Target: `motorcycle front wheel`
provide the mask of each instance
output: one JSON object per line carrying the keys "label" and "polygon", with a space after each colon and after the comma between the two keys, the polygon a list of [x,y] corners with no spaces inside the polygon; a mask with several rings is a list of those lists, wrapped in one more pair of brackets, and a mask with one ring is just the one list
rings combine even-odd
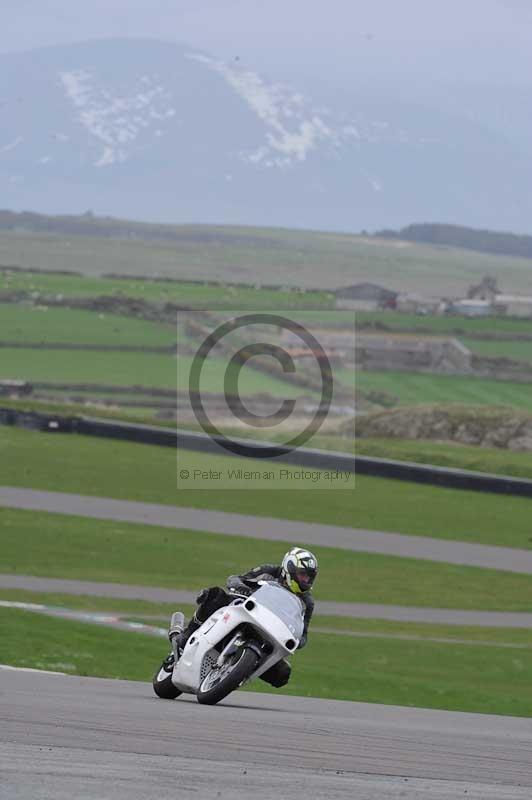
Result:
{"label": "motorcycle front wheel", "polygon": [[240,686],[255,670],[259,659],[258,655],[253,650],[245,648],[235,654],[232,660],[219,667],[213,668],[202,681],[197,693],[198,703],[214,705]]}

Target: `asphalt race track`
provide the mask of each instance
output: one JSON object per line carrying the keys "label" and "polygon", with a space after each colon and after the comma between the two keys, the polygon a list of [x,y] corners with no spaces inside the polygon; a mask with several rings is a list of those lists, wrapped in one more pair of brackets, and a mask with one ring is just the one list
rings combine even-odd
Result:
{"label": "asphalt race track", "polygon": [[[483,611],[356,603],[339,603],[331,601],[316,601],[316,614],[366,619],[381,619],[393,621],[437,623],[452,625],[468,625],[485,627],[532,628],[532,613],[522,612],[509,612]],[[145,600],[155,602],[182,604],[194,604],[197,592],[156,587],[88,581],[60,579],[13,574],[0,574],[0,589],[19,589],[36,592],[55,592],[76,595],[83,595],[109,598],[111,607],[113,598]]]}
{"label": "asphalt race track", "polygon": [[192,698],[164,701],[155,697],[149,684],[58,675],[0,668],[0,797],[4,800],[142,800],[165,797],[232,800],[252,797],[281,799],[293,797],[424,800],[455,800],[464,796],[471,800],[529,800],[532,793],[532,720],[519,719],[238,692],[216,707],[202,707]]}
{"label": "asphalt race track", "polygon": [[532,551],[433,538],[342,527],[331,525],[284,520],[208,510],[44,491],[14,487],[0,487],[0,506],[81,516],[90,518],[115,520],[173,528],[286,542],[297,542],[362,552],[366,552],[502,570],[524,574],[532,574]]}
{"label": "asphalt race track", "polygon": [[[369,800],[526,800],[532,798],[532,720],[525,719],[240,692],[213,708],[198,705],[193,697],[164,702],[154,696],[150,683],[114,681],[0,667],[0,800],[148,800],[165,797],[206,800],[317,798]],[[496,566],[530,574],[532,553],[519,563],[521,551],[412,537],[203,511],[0,487],[0,504],[101,518],[123,519],[170,527],[252,535],[278,540],[303,538],[330,546],[406,555],[417,545],[419,558]],[[191,602],[191,594],[167,589],[0,574],[0,587],[121,597],[144,597],[169,602]],[[461,614],[481,615],[469,624],[532,625],[532,615],[402,608],[322,603],[319,611],[357,616],[434,619],[433,615],[452,614],[452,621],[466,623]]]}

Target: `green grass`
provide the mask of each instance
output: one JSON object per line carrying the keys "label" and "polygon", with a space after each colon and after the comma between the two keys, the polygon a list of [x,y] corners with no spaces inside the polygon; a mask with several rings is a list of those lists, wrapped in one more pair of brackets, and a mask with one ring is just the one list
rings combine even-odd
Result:
{"label": "green grass", "polygon": [[[148,354],[127,352],[106,352],[22,349],[16,348],[0,348],[0,379],[17,379],[30,381],[78,384],[94,384],[118,386],[138,385],[144,387],[187,389],[192,356],[181,356],[177,359],[171,355]],[[245,395],[264,392],[285,397],[297,397],[303,392],[298,386],[258,371],[247,365],[241,369],[239,381],[240,391]],[[220,358],[211,358],[206,360],[201,377],[201,390],[209,392],[223,392],[224,380],[227,362]]]}
{"label": "green grass", "polygon": [[474,354],[485,357],[496,358],[502,357],[518,361],[532,362],[532,341],[499,341],[470,339],[466,337],[461,339],[462,343],[470,349]]}
{"label": "green grass", "polygon": [[273,290],[251,286],[228,286],[200,285],[186,282],[101,278],[79,275],[66,275],[40,274],[36,272],[12,272],[0,269],[0,290],[15,290],[54,296],[61,295],[65,297],[89,297],[105,295],[125,296],[157,303],[173,302],[196,307],[225,307],[231,309],[290,309],[323,307],[330,308],[333,304],[333,297],[327,291],[307,293],[298,291]]}
{"label": "green grass", "polygon": [[[89,344],[115,346],[169,346],[177,341],[177,326],[165,325],[138,319],[109,314],[63,308],[33,306],[25,304],[0,304],[0,341],[10,341],[22,344],[29,343],[62,343]],[[41,359],[50,357],[47,353],[41,355]]]}
{"label": "green grass", "polygon": [[[358,638],[352,639],[316,633],[311,639],[307,649],[298,657],[294,658],[294,680],[288,684],[289,691],[295,694],[314,694],[317,685],[319,696],[356,701],[484,713],[532,716],[532,691],[529,684],[532,673],[532,652],[443,643],[397,641]],[[329,658],[332,651],[335,659]]]}
{"label": "green grass", "polygon": [[[405,636],[422,639],[437,638],[468,641],[473,645],[487,643],[516,646],[520,648],[532,648],[532,630],[525,628],[497,628],[442,624],[395,622],[387,620],[326,616],[315,613],[312,620],[311,635],[318,629],[326,628],[336,631],[389,638]],[[162,626],[169,621],[171,615],[178,606],[174,604],[87,595],[73,595],[42,591],[33,591],[18,589],[0,589],[0,601],[24,602],[68,609],[119,615],[123,618]],[[179,608],[187,618],[193,613],[195,606],[180,603]]]}
{"label": "green grass", "polygon": [[[238,537],[109,521],[99,521],[46,513],[4,509],[0,509],[1,538],[0,573],[37,575],[47,577],[134,584],[194,590],[225,581],[227,575],[239,573],[258,563],[279,562],[291,542],[269,542]],[[320,562],[320,575],[315,594],[319,600],[392,604],[414,606],[512,611],[532,611],[532,580],[529,576],[490,570],[348,551],[312,546]]]}
{"label": "green grass", "polygon": [[[105,677],[149,681],[165,655],[164,642],[152,637],[132,632],[115,631],[101,626],[44,617],[33,612],[12,609],[0,608],[0,627],[2,631],[2,647],[1,662],[16,666],[36,668],[86,676]],[[133,658],[124,658],[124,653],[135,653]]]}
{"label": "green grass", "polygon": [[418,315],[393,311],[356,311],[356,324],[372,323],[376,322],[384,324],[391,329],[412,330],[424,333],[462,335],[477,333],[481,334],[508,333],[517,335],[532,334],[532,320],[500,317],[489,317],[471,318],[459,316]]}
{"label": "green grass", "polygon": [[[315,633],[306,648],[292,658],[293,671],[290,683],[276,693],[464,711],[532,717],[532,652],[423,642],[411,642],[342,637]],[[54,670],[75,674],[149,682],[165,653],[164,642],[139,633],[116,631],[97,626],[58,619],[39,617],[32,612],[0,608],[0,626],[2,630],[2,662],[16,666]],[[248,690],[265,692],[273,690],[260,681],[251,683]],[[124,652],[135,652],[135,658],[124,659]]]}
{"label": "green grass", "polygon": [[[0,589],[0,601],[8,601],[30,603],[83,611],[100,612],[123,615],[129,617],[137,615],[163,618],[168,621],[171,615],[177,608],[176,603],[160,603],[142,600],[129,599],[89,595],[74,595],[55,592],[41,591],[33,591],[21,589]],[[190,615],[195,606],[187,604],[179,604],[179,609],[183,611],[186,615]]]}
{"label": "green grass", "polygon": [[28,349],[15,349],[3,348],[0,352],[0,376],[3,378],[62,383],[82,383],[105,384],[120,386],[135,385],[171,388],[176,385],[176,359],[169,355],[153,355],[133,353],[113,353],[62,351],[43,351]]}
{"label": "green grass", "polygon": [[[408,534],[524,548],[532,547],[530,521],[531,503],[529,499],[439,488],[391,480],[358,476],[355,491],[329,490],[313,490],[251,491],[180,491],[176,489],[176,465],[174,449],[64,434],[48,434],[0,426],[0,484],[192,507],[216,509],[239,513],[391,531]],[[190,453],[186,454],[191,464],[214,469],[246,465],[256,469],[256,462]]]}
{"label": "green grass", "polygon": [[515,645],[521,648],[532,648],[532,630],[523,628],[499,628],[427,623],[399,622],[375,619],[360,619],[345,617],[332,617],[315,615],[312,624],[321,628],[327,627],[332,630],[361,635],[366,634],[385,638],[408,637],[423,639],[431,639],[438,638],[452,640],[460,639],[475,645],[485,643],[504,645]]}
{"label": "green grass", "polygon": [[[312,438],[312,446],[318,449],[351,452],[363,455],[444,466],[532,479],[532,453],[514,451],[498,448],[489,448],[441,441],[388,438],[358,438],[354,441],[344,436],[319,434]],[[150,397],[146,396],[147,409],[106,410],[99,407],[88,407],[78,404],[44,402],[26,399],[17,400],[1,399],[0,406],[44,413],[48,412],[67,415],[81,414],[110,419],[116,419],[172,428],[172,423],[155,418],[148,407]],[[256,430],[251,438],[273,439],[271,432]],[[245,431],[223,427],[226,434],[244,437]]]}
{"label": "green grass", "polygon": [[[326,616],[315,613],[312,620],[311,635],[318,628],[326,628],[336,631],[391,638],[405,636],[423,639],[438,638],[469,641],[473,645],[480,643],[489,643],[503,645],[514,645],[520,648],[532,648],[532,629],[478,627],[458,625],[423,623],[395,622],[387,620]],[[0,589],[0,601],[23,602],[83,611],[107,613],[129,619],[156,624],[163,627],[177,607],[175,603],[163,603],[89,595],[73,595],[42,591],[32,591],[20,589]],[[193,613],[195,606],[180,603],[179,608],[187,618]]]}
{"label": "green grass", "polygon": [[461,294],[488,273],[516,292],[526,292],[530,284],[530,266],[526,259],[490,255],[457,249],[370,239],[349,234],[227,226],[173,226],[178,238],[174,241],[125,240],[74,235],[69,237],[34,233],[4,232],[0,233],[0,264],[34,268],[78,271],[94,277],[108,272],[135,275],[153,275],[200,279],[217,277],[224,280],[238,280],[254,286],[257,282],[272,284],[333,288],[368,280],[402,291],[414,291],[438,295]]}
{"label": "green grass", "polygon": [[415,405],[427,403],[456,403],[482,405],[503,405],[532,410],[532,383],[528,384],[471,377],[424,374],[390,371],[362,371],[355,373],[351,370],[338,370],[335,374],[339,380],[345,381],[346,385],[356,385],[357,390],[364,392],[382,392],[396,398],[398,405]]}
{"label": "green grass", "polygon": [[[67,416],[77,416],[81,415],[104,419],[119,420],[118,421],[156,425],[163,427],[175,427],[171,420],[162,420],[154,417],[154,409],[149,406],[150,398],[147,394],[141,399],[147,403],[145,409],[135,407],[113,408],[108,409],[98,405],[85,405],[81,402],[69,403],[71,402],[47,401],[33,399],[22,399],[0,398],[0,407],[9,408],[46,414],[50,413]],[[78,391],[74,393],[55,390],[53,394],[59,397],[73,395],[90,400],[95,403],[106,398],[119,407],[123,395],[108,394],[97,392],[89,393]],[[135,399],[139,399],[139,395],[135,395]]]}
{"label": "green grass", "polygon": [[383,437],[366,437],[358,436],[356,440],[335,435],[323,436],[318,435],[313,440],[313,447],[326,450],[352,452],[362,456],[370,456],[408,462],[422,463],[489,473],[507,475],[532,479],[532,452],[517,452],[501,448],[489,448],[452,442],[446,442],[418,439],[406,439]]}
{"label": "green grass", "polygon": [[357,454],[437,465],[519,477],[532,478],[532,453],[513,452],[508,450],[475,447],[451,443],[444,443],[421,440],[371,439],[359,438],[353,446]]}

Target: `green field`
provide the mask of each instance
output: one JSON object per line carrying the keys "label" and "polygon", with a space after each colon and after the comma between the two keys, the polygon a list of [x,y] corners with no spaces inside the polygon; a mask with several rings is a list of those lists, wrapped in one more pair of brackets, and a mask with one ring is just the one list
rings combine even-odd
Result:
{"label": "green field", "polygon": [[[532,717],[532,648],[521,650],[420,641],[380,640],[313,633],[305,649],[292,658],[292,676],[288,685],[276,693],[391,704]],[[165,641],[138,633],[117,631],[83,623],[43,617],[27,611],[0,608],[3,659],[15,666],[53,670],[73,674],[136,680],[148,683],[166,652]],[[249,686],[250,691],[271,691],[271,687],[258,680]],[[135,652],[135,659],[124,659],[126,652]]]}
{"label": "green field", "polygon": [[51,308],[19,304],[0,304],[0,341],[16,342],[20,344],[34,344],[67,343],[103,345],[120,347],[125,345],[142,347],[155,346],[170,346],[177,341],[177,325],[165,325],[138,319],[116,315],[64,308]]}
{"label": "green field", "polygon": [[532,410],[532,384],[462,376],[424,374],[394,371],[362,371],[355,373],[351,370],[339,369],[334,373],[340,381],[344,381],[346,385],[356,385],[357,390],[367,393],[372,392],[384,393],[394,399],[398,405],[417,405],[431,403],[456,403],[482,405],[503,405]]}
{"label": "green field", "polygon": [[[27,348],[0,348],[0,378],[42,382],[150,387],[184,390],[188,388],[188,377],[193,356],[181,356],[177,359],[171,355],[128,352],[107,352],[56,350],[43,350]],[[239,385],[242,394],[247,395],[265,392],[275,396],[296,397],[302,394],[302,390],[294,385],[253,369],[245,365],[240,372]],[[201,376],[201,390],[208,392],[223,392],[224,380],[227,364],[223,359],[211,358],[206,360]]]}
{"label": "green field", "polygon": [[318,307],[329,308],[333,303],[332,296],[326,291],[307,293],[298,290],[286,291],[262,288],[258,289],[253,286],[232,286],[204,285],[172,281],[99,278],[82,275],[66,275],[10,271],[3,269],[0,263],[0,290],[15,290],[54,296],[61,295],[65,297],[125,296],[157,303],[173,302],[196,307],[211,307],[272,309]]}
{"label": "green field", "polygon": [[[95,520],[44,513],[4,509],[0,511],[2,527],[0,561],[0,573],[31,574],[46,577],[134,584],[182,589],[197,590],[206,585],[217,585],[229,575],[239,573],[258,563],[277,563],[291,542],[269,542],[233,536],[168,529],[136,524]],[[312,546],[320,562],[320,577],[315,593],[317,599],[341,602],[359,602],[431,607],[509,611],[532,611],[532,581],[529,576],[468,567]]]}
{"label": "green field", "polygon": [[532,341],[494,341],[490,340],[482,341],[465,337],[460,340],[467,347],[476,355],[493,358],[497,358],[502,357],[514,360],[528,362],[532,362]]}
{"label": "green field", "polygon": [[487,317],[471,318],[453,315],[424,315],[388,310],[384,311],[356,311],[356,321],[358,325],[369,323],[381,323],[390,329],[409,330],[435,335],[448,334],[456,335],[504,333],[518,335],[532,335],[532,320],[500,317]]}
{"label": "green field", "polygon": [[107,384],[119,386],[134,385],[150,387],[172,388],[176,386],[177,367],[175,358],[169,355],[153,355],[126,352],[118,353],[75,351],[20,349],[3,348],[0,352],[0,374],[2,378],[61,383],[78,383]]}
{"label": "green field", "polygon": [[[310,490],[272,491],[265,490],[231,491],[176,490],[176,455],[173,449],[64,434],[45,434],[0,426],[0,485],[16,486],[201,508],[211,508],[239,513],[316,522],[522,548],[532,548],[530,524],[531,503],[529,499],[446,489],[358,475],[355,491],[317,489],[309,483]],[[190,463],[204,469],[242,466],[255,469],[255,462],[187,452]]]}
{"label": "green field", "polygon": [[381,283],[393,289],[439,295],[462,295],[472,283],[477,283],[487,274],[493,275],[502,287],[525,293],[530,285],[530,266],[526,259],[483,254],[465,250],[366,238],[348,234],[272,229],[205,226],[174,226],[181,235],[174,241],[100,238],[77,235],[67,237],[32,233],[1,232],[0,237],[0,265],[15,265],[26,268],[77,271],[94,276],[110,273],[143,276],[147,274],[177,278],[210,279],[216,274],[222,280],[244,282],[252,286],[257,283],[332,288],[364,281]]}

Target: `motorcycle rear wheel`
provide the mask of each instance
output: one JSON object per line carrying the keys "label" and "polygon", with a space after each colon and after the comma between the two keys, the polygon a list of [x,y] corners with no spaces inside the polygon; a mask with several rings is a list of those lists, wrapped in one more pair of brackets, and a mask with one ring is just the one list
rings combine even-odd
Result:
{"label": "motorcycle rear wheel", "polygon": [[[237,656],[236,660],[231,665],[224,665],[220,668],[216,668],[207,675],[202,682],[197,693],[197,699],[200,704],[214,705],[240,686],[253,672],[256,668],[259,658],[256,652],[248,648],[244,648]],[[216,681],[217,675],[212,673],[221,673],[221,677]]]}

